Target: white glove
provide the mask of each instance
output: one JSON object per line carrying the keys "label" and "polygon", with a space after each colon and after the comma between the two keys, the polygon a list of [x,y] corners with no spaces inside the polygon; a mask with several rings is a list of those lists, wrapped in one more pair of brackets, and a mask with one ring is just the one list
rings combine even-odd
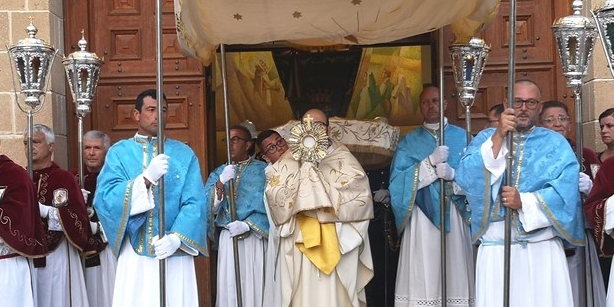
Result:
{"label": "white glove", "polygon": [[49,214],[49,212],[51,208],[51,206],[44,205],[40,203],[38,203],[40,212],[40,216],[43,218],[47,218]]}
{"label": "white glove", "polygon": [[168,161],[169,157],[164,154],[160,154],[155,157],[150,161],[149,165],[143,173],[143,175],[150,183],[156,184],[161,177],[168,172],[168,166],[169,168]]}
{"label": "white glove", "polygon": [[385,189],[381,189],[374,192],[373,200],[376,202],[380,203],[389,204],[390,202],[390,194],[389,190]]}
{"label": "white glove", "polygon": [[85,189],[81,189],[81,190],[85,203],[87,203],[88,199],[88,197],[91,192]]}
{"label": "white glove", "polygon": [[236,172],[236,165],[228,164],[230,165],[225,166],[222,172],[219,177],[220,182],[223,184],[227,183],[229,180],[234,179]]}
{"label": "white glove", "polygon": [[160,237],[156,236],[152,239],[152,243],[156,255],[156,259],[161,260],[166,258],[174,254],[181,245],[181,241],[177,235],[173,233],[166,235],[161,239],[157,239]]}
{"label": "white glove", "polygon": [[455,170],[448,164],[444,162],[445,163],[440,163],[436,165],[436,171],[437,177],[445,180],[450,181],[454,179],[455,174]]}
{"label": "white glove", "polygon": [[90,225],[92,234],[96,234],[98,231],[98,223],[94,222],[91,222],[90,220]]}
{"label": "white glove", "polygon": [[448,156],[449,152],[449,147],[444,145],[440,146],[437,146],[433,152],[428,158],[431,165],[436,165],[447,161]]}
{"label": "white glove", "polygon": [[579,191],[584,194],[587,195],[589,194],[593,186],[593,182],[592,181],[588,175],[582,172],[579,172]]}
{"label": "white glove", "polygon": [[235,221],[231,222],[224,227],[229,230],[230,236],[233,237],[244,234],[250,230],[250,228],[248,224],[242,221]]}

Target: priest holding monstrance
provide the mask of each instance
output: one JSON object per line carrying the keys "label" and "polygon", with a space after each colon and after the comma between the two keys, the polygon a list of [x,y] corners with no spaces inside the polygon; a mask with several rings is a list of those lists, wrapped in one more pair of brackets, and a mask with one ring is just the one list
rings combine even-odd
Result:
{"label": "priest holding monstrance", "polygon": [[328,135],[328,118],[322,110],[313,109],[306,112],[302,122],[293,127],[288,142],[290,149],[266,169],[267,184],[265,194],[271,216],[280,236],[278,247],[268,252],[276,253],[281,279],[276,283],[281,294],[281,306],[366,306],[365,286],[374,275],[368,236],[369,220],[373,218],[372,198],[366,173],[347,147],[330,139]]}

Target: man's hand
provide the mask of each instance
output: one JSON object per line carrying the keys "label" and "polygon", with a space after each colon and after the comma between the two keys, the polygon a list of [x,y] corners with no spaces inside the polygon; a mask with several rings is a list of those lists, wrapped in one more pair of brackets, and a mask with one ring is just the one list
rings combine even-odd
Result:
{"label": "man's hand", "polygon": [[143,172],[143,176],[151,183],[156,184],[161,177],[168,172],[168,168],[169,166],[168,162],[169,156],[164,154],[160,154],[155,157],[151,160],[147,169]]}
{"label": "man's hand", "polygon": [[434,166],[440,163],[446,162],[449,154],[449,147],[444,145],[440,146],[437,146],[431,155],[428,157],[430,164]]}
{"label": "man's hand", "polygon": [[373,200],[378,203],[389,204],[390,204],[390,193],[388,189],[381,189],[374,192]]}
{"label": "man's hand", "polygon": [[219,180],[223,185],[232,179],[234,179],[236,172],[236,165],[228,164],[230,165],[225,166],[222,172],[219,177]]}
{"label": "man's hand", "polygon": [[503,205],[507,207],[512,209],[517,210],[522,208],[522,205],[519,193],[515,187],[507,186],[502,186],[502,191],[501,193]]}
{"label": "man's hand", "polygon": [[440,178],[449,181],[453,181],[455,174],[455,170],[447,163],[440,163],[436,165],[436,173],[439,179]]}
{"label": "man's hand", "polygon": [[593,182],[592,181],[588,175],[582,172],[579,172],[579,191],[584,194],[587,195],[589,194],[593,186]]}
{"label": "man's hand", "polygon": [[166,235],[161,239],[157,239],[160,237],[156,236],[152,239],[152,243],[156,255],[156,259],[161,260],[166,258],[174,254],[181,245],[181,241],[177,235],[173,233]]}
{"label": "man's hand", "polygon": [[224,227],[229,230],[230,236],[233,237],[244,234],[250,230],[250,228],[248,224],[242,221],[237,220],[229,223]]}

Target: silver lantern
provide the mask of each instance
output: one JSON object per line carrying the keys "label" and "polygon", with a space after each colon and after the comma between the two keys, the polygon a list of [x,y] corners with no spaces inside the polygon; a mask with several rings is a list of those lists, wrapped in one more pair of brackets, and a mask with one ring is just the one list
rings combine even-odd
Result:
{"label": "silver lantern", "polygon": [[[33,123],[33,114],[39,112],[42,108],[44,104],[44,97],[49,79],[48,76],[54,61],[57,52],[54,47],[47,43],[43,40],[35,37],[38,31],[31,21],[26,28],[29,37],[18,41],[16,45],[7,48],[10,61],[10,66],[13,73],[13,83],[15,99],[19,107],[27,116],[27,150],[28,172],[32,177],[32,145]],[[20,84],[20,93],[25,96],[25,103],[29,108],[22,106],[17,91],[15,83],[15,74]]]}
{"label": "silver lantern", "polygon": [[473,105],[480,81],[490,49],[481,38],[472,38],[468,44],[454,44],[449,47],[452,60],[452,66],[454,75],[454,79],[459,101],[465,108],[465,114],[467,134],[467,144],[471,139],[471,122],[470,109]]}
{"label": "silver lantern", "polygon": [[614,7],[614,0],[606,0],[601,7],[591,11],[596,22],[596,24],[601,40],[602,45],[605,53],[607,57],[609,69],[614,78]]}
{"label": "silver lantern", "polygon": [[563,17],[555,21],[552,28],[556,41],[562,65],[563,73],[567,80],[567,86],[573,89],[574,93],[575,107],[576,131],[576,148],[579,161],[582,161],[582,122],[581,124],[582,113],[581,109],[582,105],[581,91],[582,85],[582,78],[586,75],[597,36],[597,30],[594,22],[590,19],[581,15],[583,3],[579,0],[576,0],[572,2],[573,15]]}
{"label": "silver lantern", "polygon": [[91,112],[91,105],[95,95],[99,78],[101,65],[103,61],[94,53],[86,51],[87,43],[84,36],[84,31],[82,30],[82,37],[77,44],[80,50],[76,51],[65,57],[62,62],[64,66],[70,89],[71,89],[73,99],[76,105],[76,113],[78,120],[78,146],[79,168],[79,183],[83,189],[83,118]]}
{"label": "silver lantern", "polygon": [[[582,148],[583,150],[582,115],[582,99],[581,95],[582,83],[582,79],[586,75],[597,36],[597,30],[593,20],[585,17],[581,15],[583,4],[581,0],[574,0],[572,4],[573,15],[566,16],[559,19],[554,22],[552,28],[556,41],[562,65],[563,73],[567,80],[567,86],[573,89],[574,93],[576,130],[576,155],[580,165],[583,166]],[[586,289],[586,273],[587,269],[585,259],[585,252],[583,247],[579,247],[577,252],[580,256],[580,273],[579,273],[581,289],[579,293],[580,306],[586,306],[588,297]]]}

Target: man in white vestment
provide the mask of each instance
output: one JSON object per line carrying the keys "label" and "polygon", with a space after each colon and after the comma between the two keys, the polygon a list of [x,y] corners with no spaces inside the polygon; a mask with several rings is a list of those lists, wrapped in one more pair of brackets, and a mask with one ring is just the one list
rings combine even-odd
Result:
{"label": "man in white vestment", "polygon": [[112,303],[116,266],[117,262],[115,257],[105,238],[99,223],[99,219],[93,208],[93,200],[95,195],[97,178],[104,163],[106,154],[110,146],[110,137],[103,132],[96,130],[90,130],[83,135],[83,175],[79,177],[79,169],[73,170],[73,173],[78,181],[83,178],[82,190],[83,196],[87,206],[90,222],[94,235],[89,239],[88,243],[92,246],[95,253],[88,255],[84,258],[85,271],[84,269],[85,283],[90,307],[111,307]]}
{"label": "man in white vestment", "polygon": [[32,287],[31,271],[27,257],[43,257],[47,252],[46,233],[41,220],[35,189],[31,178],[23,167],[15,163],[8,157],[0,154],[0,214],[4,222],[0,222],[0,297],[2,301],[1,306],[8,306],[31,307],[35,306],[35,294]]}
{"label": "man in white vestment", "polygon": [[[204,188],[198,160],[192,149],[182,142],[167,138],[164,142],[164,154],[158,152],[158,107],[156,91],[150,88],[137,96],[133,117],[138,127],[137,133],[131,138],[118,141],[108,151],[105,163],[98,177],[94,206],[113,252],[118,258],[113,303],[114,307],[151,307],[160,306],[160,284],[159,261],[166,260],[165,288],[166,306],[189,307],[199,307],[194,257],[200,255],[208,256],[206,236],[208,209],[202,195]],[[164,180],[164,235],[160,239],[159,221],[159,180]],[[162,95],[164,112],[167,107],[166,96]]]}
{"label": "man in white vestment", "polygon": [[[539,307],[546,306],[569,307],[574,306],[568,268],[564,250],[564,246],[580,246],[584,244],[584,235],[579,190],[579,164],[569,143],[562,135],[546,128],[536,126],[540,109],[541,91],[533,81],[520,80],[515,83],[513,107],[504,111],[496,128],[485,129],[473,139],[463,157],[457,170],[457,182],[465,192],[471,209],[472,239],[480,242],[476,265],[476,307],[495,307],[504,305],[504,264],[505,214],[511,213],[510,303],[510,307]],[[507,160],[511,152],[511,177],[506,176]],[[512,148],[508,148],[506,137],[511,138]]]}
{"label": "man in white vestment", "polygon": [[[473,306],[474,298],[473,260],[468,219],[469,213],[463,196],[454,194],[455,171],[466,143],[466,131],[444,121],[445,144],[440,145],[439,138],[440,101],[438,88],[427,84],[420,96],[420,110],[424,119],[423,125],[410,132],[400,141],[392,161],[389,187],[391,203],[395,218],[398,233],[402,235],[395,291],[395,306],[442,306],[441,275],[441,227],[445,227],[446,235],[446,304],[456,306]],[[441,202],[440,187],[444,184],[445,221],[441,221]]]}
{"label": "man in white vestment", "polygon": [[305,112],[303,126],[306,137],[320,144],[315,146],[309,143],[301,147],[305,155],[318,155],[315,159],[295,158],[279,135],[273,134],[259,136],[259,141],[264,158],[270,162],[266,169],[267,183],[265,193],[271,220],[275,226],[268,238],[278,245],[269,246],[267,259],[274,261],[273,272],[267,271],[266,288],[272,282],[272,293],[279,292],[281,297],[272,297],[282,302],[272,306],[298,306],[357,307],[366,305],[365,287],[373,275],[373,267],[368,236],[368,224],[373,215],[372,198],[366,173],[355,158],[344,145],[333,142],[328,137],[328,118],[322,110],[314,109]]}

